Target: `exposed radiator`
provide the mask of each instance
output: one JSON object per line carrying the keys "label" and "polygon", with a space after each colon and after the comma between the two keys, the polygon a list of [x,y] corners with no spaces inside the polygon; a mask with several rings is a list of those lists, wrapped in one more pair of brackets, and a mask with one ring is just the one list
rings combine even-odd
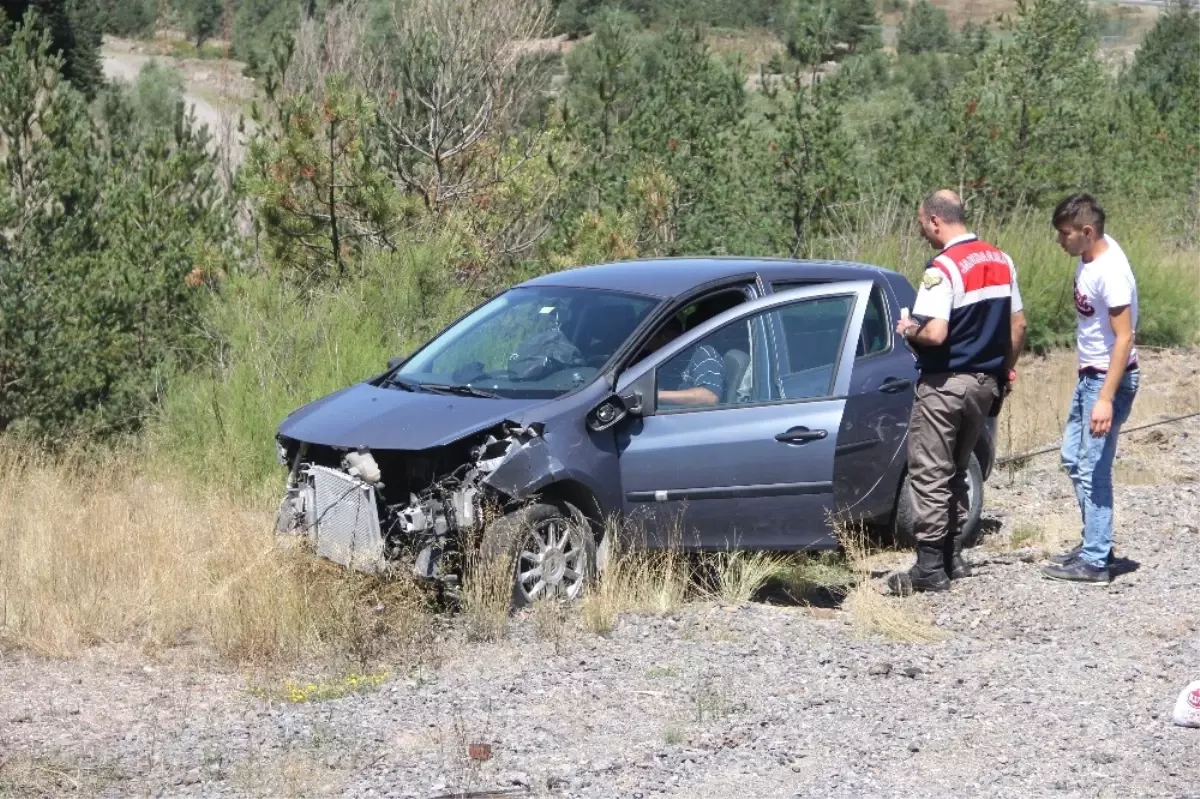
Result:
{"label": "exposed radiator", "polygon": [[384,568],[383,543],[374,487],[342,471],[320,466],[311,466],[307,470],[311,477],[314,490],[314,523],[309,532],[315,546],[317,555],[350,568],[369,573],[378,572]]}

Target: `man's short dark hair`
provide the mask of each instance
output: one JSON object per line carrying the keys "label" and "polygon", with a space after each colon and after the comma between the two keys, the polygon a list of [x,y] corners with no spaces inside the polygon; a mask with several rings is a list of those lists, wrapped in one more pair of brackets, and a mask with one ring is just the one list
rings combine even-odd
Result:
{"label": "man's short dark hair", "polygon": [[952,193],[945,191],[938,191],[930,194],[923,200],[922,207],[928,217],[936,216],[944,222],[951,224],[963,224],[965,220],[965,209],[960,199]]}
{"label": "man's short dark hair", "polygon": [[1080,229],[1086,225],[1091,225],[1099,236],[1104,236],[1105,212],[1096,199],[1087,193],[1076,193],[1065,198],[1056,207],[1053,213],[1052,224],[1057,229],[1069,224],[1076,229]]}

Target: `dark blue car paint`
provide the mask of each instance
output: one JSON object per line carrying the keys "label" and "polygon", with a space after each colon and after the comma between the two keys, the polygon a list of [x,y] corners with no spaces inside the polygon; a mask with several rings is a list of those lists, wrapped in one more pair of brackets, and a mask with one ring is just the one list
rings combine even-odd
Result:
{"label": "dark blue car paint", "polygon": [[425,392],[412,392],[397,388],[380,388],[368,383],[359,383],[302,408],[281,423],[280,433],[288,438],[314,444],[352,448],[363,446],[375,449],[404,450],[422,450],[444,445],[508,419],[523,418],[528,410],[548,402],[541,399],[490,399]]}
{"label": "dark blue car paint", "polygon": [[[870,519],[890,515],[905,467],[903,446],[916,378],[913,355],[890,334],[899,307],[912,307],[916,292],[902,275],[877,267],[840,262],[705,258],[624,262],[555,272],[523,283],[623,290],[665,299],[590,383],[552,400],[489,399],[380,388],[364,381],[295,410],[279,427],[281,441],[414,452],[453,443],[510,420],[519,426],[540,425],[542,436],[521,461],[492,476],[490,485],[515,500],[542,494],[589,498],[585,510],[599,522],[613,514],[653,519],[651,530],[659,540],[670,517],[684,511],[701,538],[682,541],[683,545],[720,549],[735,542],[744,547],[788,550],[835,545],[824,516],[831,509]],[[727,320],[740,318],[753,303],[767,303],[782,283],[822,284],[858,281],[861,295],[847,341],[854,342],[863,316],[864,280],[883,290],[888,309],[889,347],[882,353],[854,361],[852,343],[845,346],[835,396],[813,401],[656,414],[652,380],[634,379]],[[726,311],[629,369],[636,353],[657,323],[699,295],[722,288],[741,288],[759,299]],[[629,403],[638,387],[644,391],[645,412],[598,433],[588,430],[583,419],[615,390]],[[828,430],[828,437],[798,445],[773,440],[775,435],[797,426]],[[979,450],[985,473],[991,468],[990,430]],[[911,381],[902,391],[879,391],[888,380]]]}

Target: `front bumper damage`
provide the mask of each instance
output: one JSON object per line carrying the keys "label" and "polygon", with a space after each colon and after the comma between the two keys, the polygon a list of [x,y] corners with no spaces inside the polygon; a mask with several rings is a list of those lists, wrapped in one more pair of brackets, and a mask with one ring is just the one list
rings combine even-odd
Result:
{"label": "front bumper damage", "polygon": [[[562,466],[549,452],[542,423],[525,426],[507,420],[496,427],[433,453],[373,452],[363,446],[354,450],[309,446],[302,442],[281,440],[280,460],[291,465],[286,493],[278,512],[276,533],[303,538],[318,556],[365,573],[383,573],[411,561],[414,575],[424,579],[454,581],[463,544],[508,507],[527,499],[562,473]],[[440,465],[421,474],[414,462]]]}

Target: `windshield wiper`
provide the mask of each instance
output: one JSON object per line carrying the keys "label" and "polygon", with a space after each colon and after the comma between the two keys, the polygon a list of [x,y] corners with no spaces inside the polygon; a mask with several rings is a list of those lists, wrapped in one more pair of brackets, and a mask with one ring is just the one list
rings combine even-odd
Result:
{"label": "windshield wiper", "polygon": [[475,388],[468,385],[457,385],[426,383],[420,383],[419,386],[423,390],[484,398],[497,399],[501,398],[500,395],[480,389]]}
{"label": "windshield wiper", "polygon": [[381,387],[396,387],[408,391],[413,392],[418,390],[418,384],[413,381],[409,381],[394,375],[385,379]]}

